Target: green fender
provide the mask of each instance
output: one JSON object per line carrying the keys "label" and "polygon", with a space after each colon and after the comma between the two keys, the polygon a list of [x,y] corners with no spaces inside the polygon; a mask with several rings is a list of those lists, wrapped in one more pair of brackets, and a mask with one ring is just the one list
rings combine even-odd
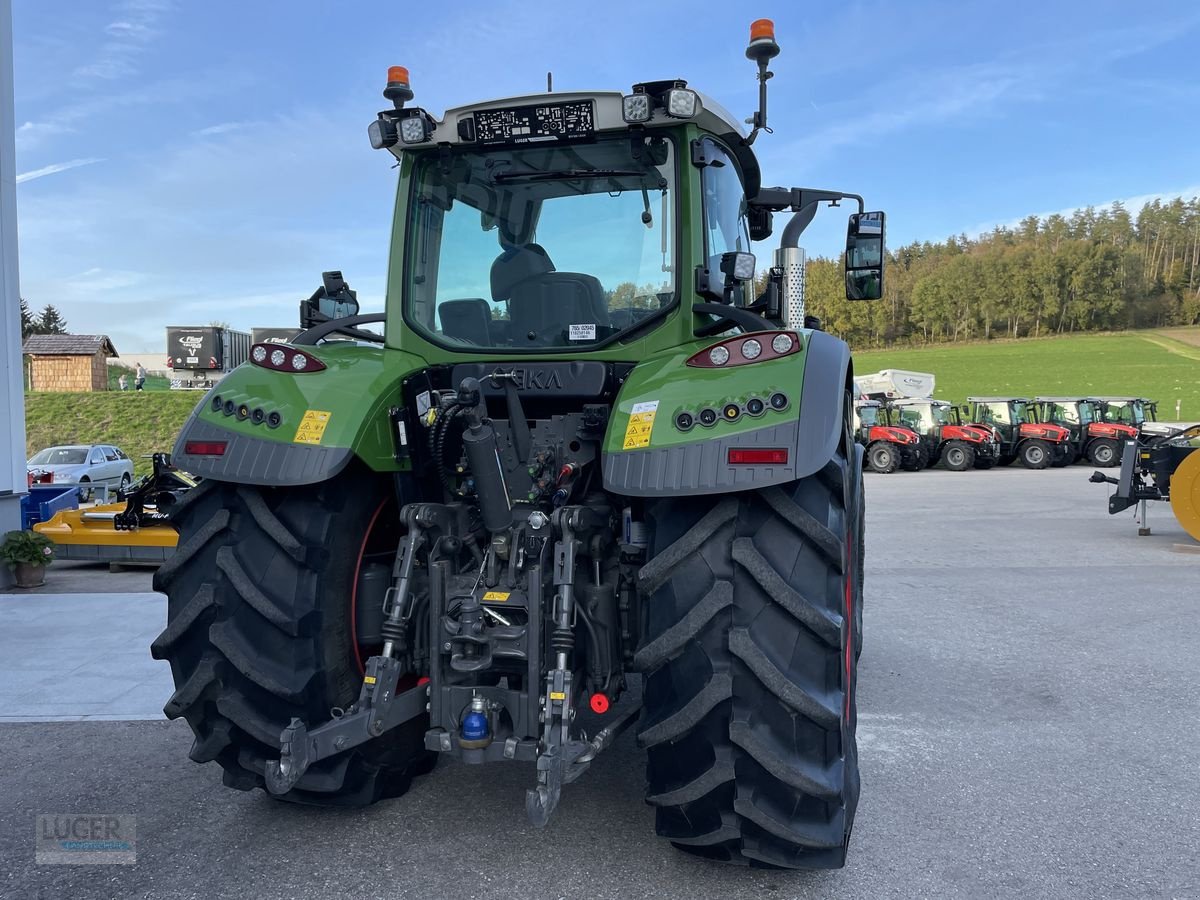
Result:
{"label": "green fender", "polygon": [[[816,473],[833,457],[844,429],[845,399],[851,377],[851,354],[845,342],[822,331],[800,331],[801,351],[758,362],[714,368],[687,367],[687,359],[715,342],[700,342],[653,356],[639,364],[622,386],[606,436],[602,457],[605,489],[622,495],[651,497],[730,492],[789,482]],[[746,451],[761,451],[748,462],[730,462]],[[749,411],[752,400],[762,401],[764,409],[755,416]],[[718,414],[711,425],[702,424],[701,415]]]}
{"label": "green fender", "polygon": [[374,471],[397,472],[408,465],[397,462],[388,408],[400,404],[400,384],[407,376],[428,366],[423,358],[398,350],[329,343],[302,349],[325,364],[325,370],[306,373],[279,372],[249,363],[239,366],[208,392],[187,420],[175,444],[173,460],[180,468],[202,477],[247,484],[278,485],[312,484],[332,478],[356,457]]}

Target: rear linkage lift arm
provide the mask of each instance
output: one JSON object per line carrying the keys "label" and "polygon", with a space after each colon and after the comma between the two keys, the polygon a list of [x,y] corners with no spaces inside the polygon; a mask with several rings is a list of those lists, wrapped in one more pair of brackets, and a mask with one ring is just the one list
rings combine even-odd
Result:
{"label": "rear linkage lift arm", "polygon": [[393,585],[385,602],[384,645],[381,655],[368,659],[358,700],[343,715],[336,711],[333,719],[310,732],[302,720],[294,717],[282,733],[280,759],[266,761],[265,784],[270,793],[280,795],[291,791],[314,763],[366,742],[423,713],[428,701],[428,687],[423,684],[397,694],[399,678],[409,668],[405,659],[407,626],[413,609],[412,576],[417,551],[427,542],[427,527],[447,524],[443,520],[452,514],[448,508],[434,505],[415,504],[404,508],[403,517],[408,530],[400,546],[393,570]]}

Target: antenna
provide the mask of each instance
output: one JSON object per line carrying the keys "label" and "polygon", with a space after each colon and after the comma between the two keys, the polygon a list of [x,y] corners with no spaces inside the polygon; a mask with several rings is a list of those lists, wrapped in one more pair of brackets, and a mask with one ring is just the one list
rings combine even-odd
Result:
{"label": "antenna", "polygon": [[552,72],[547,72],[547,93],[553,92],[552,79]]}

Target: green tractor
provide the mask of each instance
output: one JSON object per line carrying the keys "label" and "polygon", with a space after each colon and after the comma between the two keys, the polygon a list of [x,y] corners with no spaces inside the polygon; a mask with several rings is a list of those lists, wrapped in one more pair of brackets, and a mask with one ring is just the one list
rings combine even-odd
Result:
{"label": "green tractor", "polygon": [[[339,272],[301,305],[302,334],[285,344],[264,343],[202,399],[180,433],[173,461],[204,479],[173,511],[180,547],[154,579],[169,599],[168,623],[151,652],[170,663],[176,688],[164,712],[187,720],[195,736],[191,759],[220,765],[225,785],[311,805],[358,806],[402,794],[442,756],[470,764],[529,762],[528,818],[545,827],[563,792],[631,724],[647,754],[647,801],[657,809],[656,832],[683,850],[716,860],[777,867],[842,867],[859,794],[855,689],[861,634],[864,509],[861,450],[854,442],[851,350],[804,316],[801,233],[821,203],[855,200],[846,249],[847,296],[877,300],[883,279],[884,218],[851,193],[763,187],[752,145],[765,128],[768,63],[779,51],[769,22],[755,22],[747,55],[757,63],[760,95],[752,130],[681,80],[636,83],[630,92],[543,93],[450,109],[440,119],[415,105],[405,69],[389,70],[388,108],[369,125],[370,142],[399,167],[385,313],[364,315]],[[791,212],[762,293],[755,297],[752,241],[770,237],[774,213]]]}

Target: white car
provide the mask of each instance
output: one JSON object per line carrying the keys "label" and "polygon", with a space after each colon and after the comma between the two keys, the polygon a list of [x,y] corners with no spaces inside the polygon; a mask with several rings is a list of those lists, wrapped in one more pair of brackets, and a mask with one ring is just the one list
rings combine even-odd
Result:
{"label": "white car", "polygon": [[87,485],[102,484],[114,490],[127,488],[133,480],[134,463],[119,449],[111,445],[63,445],[43,449],[27,460],[27,471],[37,480],[46,480],[46,474],[52,482],[80,482],[79,495],[81,500],[90,499],[94,490]]}

